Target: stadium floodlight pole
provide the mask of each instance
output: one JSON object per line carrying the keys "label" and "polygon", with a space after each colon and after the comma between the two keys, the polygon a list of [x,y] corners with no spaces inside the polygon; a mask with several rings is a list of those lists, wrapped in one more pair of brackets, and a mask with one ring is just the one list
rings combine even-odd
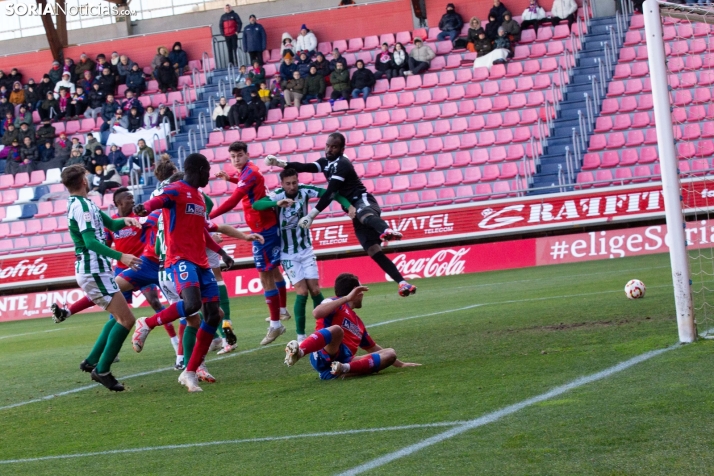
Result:
{"label": "stadium floodlight pole", "polygon": [[655,0],[646,0],[643,4],[646,41],[654,107],[654,113],[661,169],[663,195],[669,239],[669,249],[680,343],[689,343],[695,341],[697,335],[693,312],[689,264],[686,246],[686,239],[682,209],[682,200],[670,105],[664,43],[660,12],[660,3]]}

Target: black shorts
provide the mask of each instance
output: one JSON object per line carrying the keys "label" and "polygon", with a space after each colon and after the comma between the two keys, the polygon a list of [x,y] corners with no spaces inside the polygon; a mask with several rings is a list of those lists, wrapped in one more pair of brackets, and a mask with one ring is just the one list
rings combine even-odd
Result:
{"label": "black shorts", "polygon": [[356,216],[353,223],[355,234],[361,245],[366,252],[372,245],[381,245],[380,233],[372,228],[361,223],[360,218],[369,214],[381,216],[381,209],[373,196],[369,193],[363,195],[362,199],[352,204],[357,210]]}

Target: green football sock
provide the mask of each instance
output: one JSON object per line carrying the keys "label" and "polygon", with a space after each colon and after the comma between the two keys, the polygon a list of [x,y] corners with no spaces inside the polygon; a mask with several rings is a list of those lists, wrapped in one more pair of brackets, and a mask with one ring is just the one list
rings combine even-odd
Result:
{"label": "green football sock", "polygon": [[[218,288],[220,300],[219,301],[220,308],[223,312],[223,321],[230,320],[230,304],[228,296],[227,288],[225,284],[219,284]],[[218,330],[220,333],[221,337],[225,338],[225,333],[222,326],[218,326]]]}
{"label": "green football sock", "polygon": [[116,323],[116,319],[109,319],[103,328],[98,338],[95,343],[93,348],[89,355],[86,359],[89,364],[96,365],[99,361],[100,358],[106,346],[107,340],[110,333],[112,329]]}
{"label": "green football sock", "polygon": [[318,295],[314,296],[312,296],[313,306],[313,308],[315,308],[320,305],[325,298],[324,297],[321,292]]}
{"label": "green football sock", "polygon": [[193,327],[187,326],[184,331],[183,337],[184,359],[184,365],[187,366],[190,359],[196,341],[196,337],[198,329]]}
{"label": "green football sock", "polygon": [[119,353],[124,342],[129,334],[130,330],[117,323],[113,327],[107,339],[106,347],[102,353],[96,368],[97,373],[102,374],[110,371],[111,364]]}
{"label": "green football sock", "polygon": [[307,296],[301,295],[296,295],[294,307],[296,330],[298,335],[305,335],[305,326],[306,318],[305,314],[307,302]]}

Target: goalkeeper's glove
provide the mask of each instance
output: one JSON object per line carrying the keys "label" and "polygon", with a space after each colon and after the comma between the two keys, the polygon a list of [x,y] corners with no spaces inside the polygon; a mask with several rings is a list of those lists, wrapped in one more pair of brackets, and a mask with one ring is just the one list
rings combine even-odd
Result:
{"label": "goalkeeper's glove", "polygon": [[315,207],[308,215],[304,217],[299,220],[298,225],[299,226],[304,229],[309,229],[315,217],[319,214],[319,209],[318,211]]}
{"label": "goalkeeper's glove", "polygon": [[287,165],[287,161],[281,160],[277,157],[273,155],[267,155],[264,161],[266,166],[277,166],[275,167],[285,168]]}

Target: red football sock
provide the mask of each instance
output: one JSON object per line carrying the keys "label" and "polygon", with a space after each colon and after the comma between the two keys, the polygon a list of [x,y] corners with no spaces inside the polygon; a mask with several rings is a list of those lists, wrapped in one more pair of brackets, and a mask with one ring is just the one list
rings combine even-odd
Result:
{"label": "red football sock", "polygon": [[178,336],[178,348],[177,355],[184,355],[183,350],[183,334],[186,327],[186,323],[180,322]]}
{"label": "red football sock", "polygon": [[196,338],[196,342],[189,362],[186,370],[194,373],[204,360],[213,339],[213,333],[206,332],[203,328],[199,328]]}
{"label": "red football sock", "polygon": [[70,305],[68,309],[72,315],[74,315],[80,312],[93,306],[94,304],[87,296],[83,296],[83,297],[74,303]]}
{"label": "red football sock", "polygon": [[299,346],[303,351],[305,355],[323,349],[327,344],[324,335],[320,332],[315,332],[306,338]]}
{"label": "red football sock", "polygon": [[274,295],[268,296],[266,292],[266,296],[265,294],[266,303],[268,306],[270,314],[270,321],[279,321],[280,317],[280,302],[277,290],[273,290],[268,293],[274,293]]}
{"label": "red football sock", "polygon": [[167,308],[152,316],[146,319],[145,322],[150,329],[152,329],[160,325],[168,324],[182,317],[183,301],[179,301],[179,302],[172,304]]}
{"label": "red football sock", "polygon": [[287,292],[286,287],[284,281],[282,286],[277,287],[279,293],[279,297],[280,307],[282,308],[286,308],[287,304]]}
{"label": "red football sock", "polygon": [[369,355],[357,360],[350,362],[350,368],[349,373],[367,374],[375,372],[379,370],[376,366],[372,355]]}
{"label": "red football sock", "polygon": [[168,334],[170,338],[173,338],[177,336],[176,332],[174,328],[173,323],[167,323],[163,325]]}

